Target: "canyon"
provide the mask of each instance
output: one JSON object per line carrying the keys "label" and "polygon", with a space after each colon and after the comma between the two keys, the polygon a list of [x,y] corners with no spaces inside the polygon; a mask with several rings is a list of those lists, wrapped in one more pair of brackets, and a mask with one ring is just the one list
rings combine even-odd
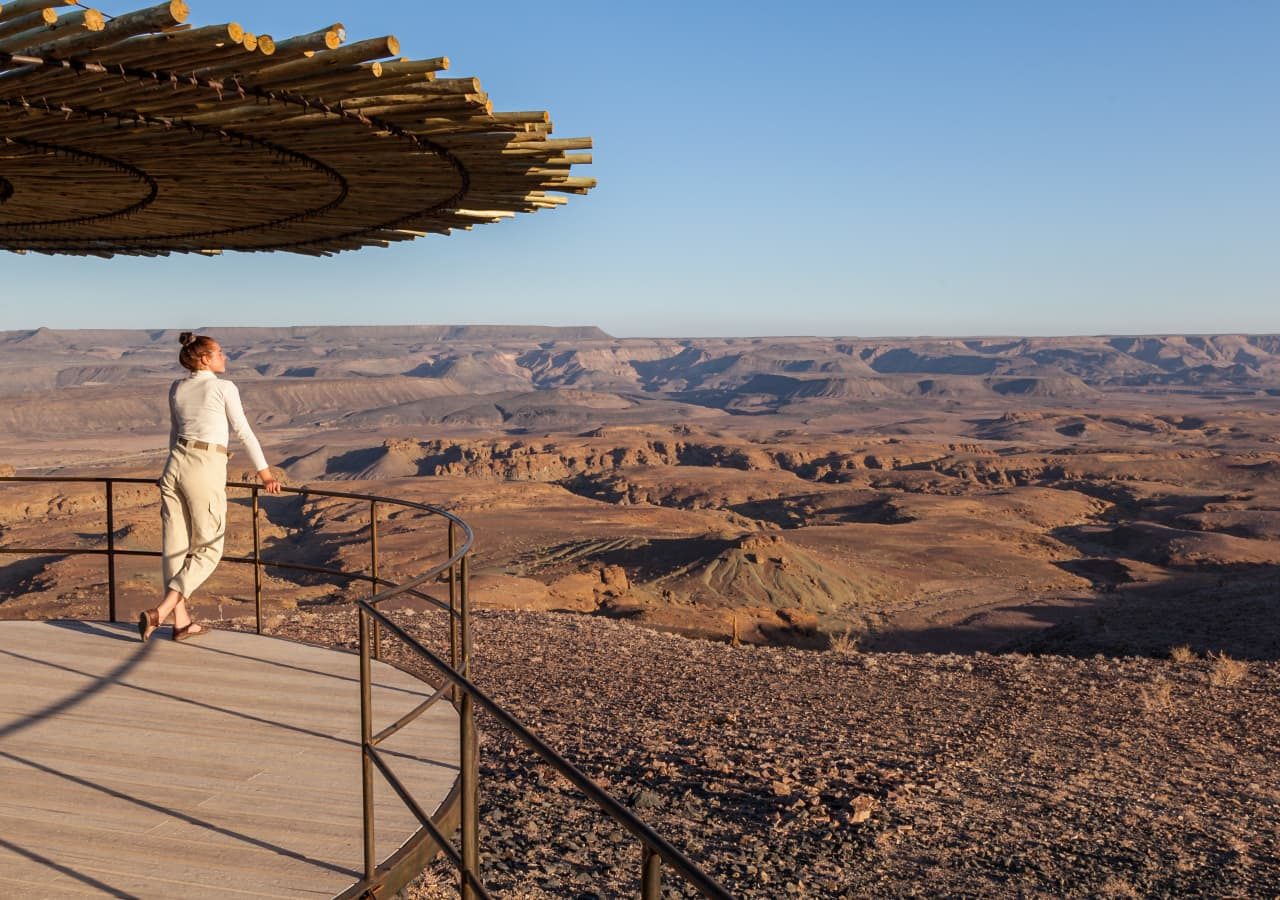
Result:
{"label": "canyon", "polygon": [[[210,330],[231,354],[229,370],[269,456],[291,484],[377,491],[455,510],[477,529],[473,594],[484,607],[565,611],[621,619],[686,635],[764,644],[942,652],[1017,650],[1159,654],[1178,643],[1250,658],[1275,658],[1280,642],[1275,616],[1257,616],[1273,602],[1280,564],[1280,337],[1267,335],[930,338],[615,339],[591,327],[406,326]],[[23,475],[156,475],[168,433],[165,386],[178,375],[176,331],[40,331],[0,333],[0,463]],[[263,501],[266,555],[328,567],[365,566],[367,520],[355,505],[322,498],[287,497]],[[25,546],[92,546],[103,541],[100,486],[0,485],[0,543]],[[14,559],[0,573],[0,616],[84,613],[102,597],[104,572],[95,558],[51,554]],[[155,548],[159,529],[153,490],[120,486],[116,497],[117,547]],[[274,572],[267,601],[277,611],[340,601],[353,587]],[[430,556],[414,518],[389,521],[381,545],[384,571],[410,575]],[[222,617],[244,615],[253,579],[244,567],[223,566],[200,604]],[[159,585],[141,561],[123,566],[123,603],[140,607]],[[229,554],[246,549],[247,492],[233,493]],[[239,453],[231,459],[232,478],[250,476]]]}

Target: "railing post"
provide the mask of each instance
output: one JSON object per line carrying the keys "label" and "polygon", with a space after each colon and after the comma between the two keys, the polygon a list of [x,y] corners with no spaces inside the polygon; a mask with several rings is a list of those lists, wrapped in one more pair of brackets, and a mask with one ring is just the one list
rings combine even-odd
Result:
{"label": "railing post", "polygon": [[108,622],[115,622],[117,614],[116,574],[115,567],[115,532],[113,502],[113,483],[111,479],[104,479],[105,489],[105,503],[106,525],[109,609],[108,614]]}
{"label": "railing post", "polygon": [[[457,606],[457,565],[450,565],[448,572],[449,592],[449,619],[448,623],[450,654],[450,666],[457,672],[460,665],[458,641]],[[448,558],[452,560],[456,552],[456,538],[455,523],[450,519],[448,526]],[[461,697],[460,693],[455,687],[455,702],[460,701]]]}
{"label": "railing post", "polygon": [[261,577],[262,573],[260,539],[259,514],[259,495],[258,488],[255,484],[251,489],[251,505],[254,577],[255,626],[257,634],[261,635],[263,631],[262,622],[262,586]]}
{"label": "railing post", "polygon": [[469,556],[465,556],[459,561],[460,629],[460,667],[458,671],[469,679],[471,678],[470,663],[472,652],[469,600]]}
{"label": "railing post", "polygon": [[[371,584],[371,591],[374,596],[378,593],[378,541],[377,518],[377,500],[370,500],[371,555],[371,573],[373,580]],[[381,639],[380,621],[373,620],[372,653],[374,659],[380,659]]]}
{"label": "railing post", "polygon": [[662,868],[662,858],[646,844],[642,844],[642,900],[660,900],[661,896]]}
{"label": "railing post", "polygon": [[363,811],[363,840],[364,874],[366,882],[372,881],[376,864],[373,767],[368,751],[372,737],[371,665],[368,615],[362,607],[357,607],[359,620],[361,748]]}
{"label": "railing post", "polygon": [[[478,804],[479,758],[473,699],[470,694],[463,692],[459,712],[461,740],[460,761],[462,787],[461,812],[462,863],[461,894],[463,900],[475,900],[477,895],[466,875],[471,874],[478,882],[482,882],[480,869]],[[460,563],[461,628],[460,632],[461,670],[470,680],[470,662],[471,654],[468,591],[468,559],[464,556]]]}

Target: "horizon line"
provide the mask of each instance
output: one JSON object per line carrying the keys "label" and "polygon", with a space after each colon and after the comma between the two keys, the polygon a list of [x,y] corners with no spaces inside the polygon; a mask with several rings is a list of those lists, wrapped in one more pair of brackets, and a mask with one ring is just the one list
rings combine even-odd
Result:
{"label": "horizon line", "polygon": [[550,325],[487,323],[395,323],[379,324],[208,325],[191,328],[181,326],[165,327],[89,327],[67,328],[51,326],[0,329],[0,335],[52,333],[118,332],[159,333],[190,331],[201,333],[231,330],[254,331],[363,329],[487,329],[576,331],[593,330],[614,341],[747,340],[991,340],[1012,339],[1025,340],[1066,339],[1167,338],[1280,337],[1280,331],[1235,331],[1229,330],[1205,332],[1178,331],[1140,332],[1005,333],[931,334],[861,334],[765,333],[736,335],[718,334],[648,335],[615,335],[596,325]]}

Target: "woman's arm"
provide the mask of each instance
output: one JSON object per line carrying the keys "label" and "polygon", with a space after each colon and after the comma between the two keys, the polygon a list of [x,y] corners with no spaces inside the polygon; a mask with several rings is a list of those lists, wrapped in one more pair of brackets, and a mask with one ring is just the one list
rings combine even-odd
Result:
{"label": "woman's arm", "polygon": [[244,413],[238,389],[231,381],[221,381],[228,422],[245,448],[268,493],[275,494],[280,492],[279,482],[273,477],[260,445],[250,426]]}
{"label": "woman's arm", "polygon": [[268,494],[277,494],[281,493],[281,486],[278,480],[273,476],[269,467],[258,471],[258,475]]}
{"label": "woman's arm", "polygon": [[179,435],[178,426],[178,419],[176,407],[176,391],[179,382],[175,381],[171,387],[169,395],[170,431],[168,449],[171,450],[176,446]]}

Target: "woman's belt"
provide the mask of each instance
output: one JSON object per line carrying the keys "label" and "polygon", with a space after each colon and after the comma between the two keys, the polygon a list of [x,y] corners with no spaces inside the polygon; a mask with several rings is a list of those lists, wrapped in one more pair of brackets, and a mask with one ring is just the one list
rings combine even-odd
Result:
{"label": "woman's belt", "polygon": [[183,446],[199,450],[211,450],[219,452],[225,455],[230,456],[228,448],[222,445],[212,444],[207,442],[194,440],[183,438],[178,438],[177,443]]}

